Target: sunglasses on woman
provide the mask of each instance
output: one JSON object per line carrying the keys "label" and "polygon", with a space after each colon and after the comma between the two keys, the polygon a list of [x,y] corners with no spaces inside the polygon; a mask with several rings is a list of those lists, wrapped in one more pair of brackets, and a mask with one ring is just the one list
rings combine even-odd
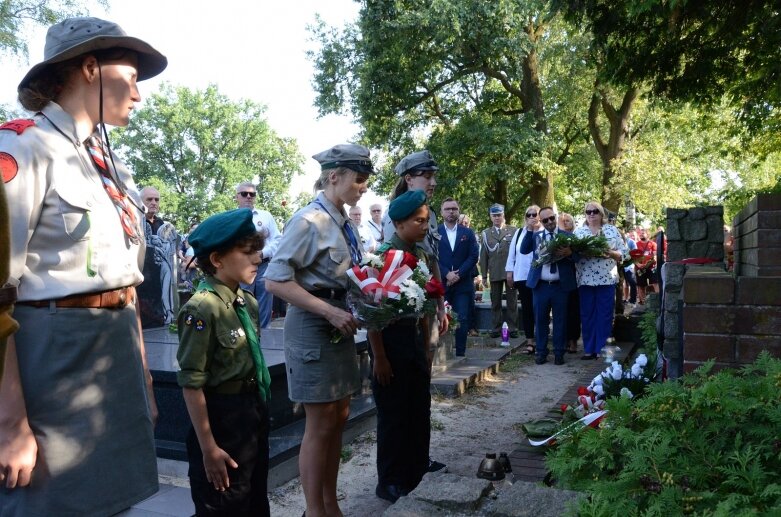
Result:
{"label": "sunglasses on woman", "polygon": [[537,217],[538,213],[536,212],[529,212],[525,214],[526,218],[532,218]]}
{"label": "sunglasses on woman", "polygon": [[592,209],[594,210],[585,210],[585,214],[588,215],[595,215],[600,214],[600,210],[596,209]]}

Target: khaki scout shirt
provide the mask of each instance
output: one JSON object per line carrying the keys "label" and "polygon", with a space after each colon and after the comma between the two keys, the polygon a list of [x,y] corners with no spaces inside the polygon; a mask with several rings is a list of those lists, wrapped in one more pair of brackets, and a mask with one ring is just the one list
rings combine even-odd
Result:
{"label": "khaki scout shirt", "polygon": [[194,389],[217,386],[227,381],[249,379],[255,375],[255,368],[251,353],[250,346],[234,306],[235,301],[240,294],[244,299],[253,324],[260,337],[258,321],[258,303],[253,296],[240,288],[235,292],[214,277],[206,277],[204,282],[213,288],[214,292],[200,288],[180,310],[177,321],[179,338],[179,348],[177,354],[180,370],[177,374],[177,381],[180,386]]}
{"label": "khaki scout shirt", "polygon": [[[321,191],[314,201],[296,212],[285,226],[279,246],[266,271],[265,278],[274,281],[283,282],[293,280],[306,290],[310,291],[322,288],[343,289],[348,287],[348,279],[345,272],[352,266],[350,252],[343,230],[343,225],[349,219],[342,208],[337,208]],[[357,227],[351,222],[355,234],[358,235]]]}
{"label": "khaki scout shirt", "polygon": [[[11,237],[10,284],[18,286],[18,300],[23,301],[54,299],[74,294],[103,291],[141,283],[144,246],[131,243],[125,236],[115,205],[107,195],[95,166],[84,145],[90,134],[78,134],[73,117],[51,101],[40,113],[34,116],[35,125],[26,129],[20,134],[12,130],[0,130],[0,156],[8,200]],[[142,206],[131,175],[115,156],[117,173],[137,207]],[[144,218],[139,209],[136,215],[141,222]]]}
{"label": "khaki scout shirt", "polygon": [[490,277],[490,282],[498,282],[506,280],[506,265],[511,243],[517,227],[506,225],[497,230],[494,225],[480,233],[480,246],[479,265],[481,273],[487,281]]}

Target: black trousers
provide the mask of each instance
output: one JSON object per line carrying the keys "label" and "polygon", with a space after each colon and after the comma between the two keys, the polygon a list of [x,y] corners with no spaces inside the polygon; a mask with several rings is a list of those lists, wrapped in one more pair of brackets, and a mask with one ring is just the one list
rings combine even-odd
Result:
{"label": "black trousers", "polygon": [[519,282],[514,282],[514,286],[518,293],[521,304],[522,319],[524,332],[527,339],[535,339],[535,317],[533,307],[533,292],[531,288],[526,287],[526,281],[521,281]]}
{"label": "black trousers", "polygon": [[268,407],[257,392],[232,395],[206,393],[206,401],[211,429],[218,447],[226,451],[238,464],[238,469],[227,468],[231,486],[222,493],[207,481],[203,461],[203,455],[193,428],[191,427],[186,441],[192,498],[195,505],[197,516],[219,516],[223,517],[254,516],[268,517],[270,513],[267,491],[267,484],[269,460],[269,418]]}
{"label": "black trousers", "polygon": [[396,485],[412,490],[417,486],[428,468],[430,433],[430,375],[421,332],[418,325],[414,325],[412,320],[402,320],[402,323],[394,323],[382,331],[385,352],[393,372],[392,381],[386,386],[382,386],[372,377],[372,385],[377,411],[377,460],[378,482],[382,485]]}

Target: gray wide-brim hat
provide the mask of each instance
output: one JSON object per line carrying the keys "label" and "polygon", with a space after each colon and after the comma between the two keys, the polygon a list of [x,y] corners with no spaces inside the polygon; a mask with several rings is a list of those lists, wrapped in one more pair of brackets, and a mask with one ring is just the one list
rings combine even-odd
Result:
{"label": "gray wide-brim hat", "polygon": [[89,52],[117,48],[124,48],[135,52],[138,57],[137,80],[141,81],[156,76],[166,68],[168,63],[167,58],[147,43],[137,38],[131,37],[116,23],[92,17],[77,17],[64,20],[48,28],[44,52],[44,60],[31,68],[18,85],[18,89],[24,88],[35,78],[51,65],[62,62]]}
{"label": "gray wide-brim hat", "polygon": [[403,176],[406,174],[421,171],[439,171],[438,165],[434,160],[432,154],[427,150],[422,150],[420,151],[414,152],[404,157],[396,166],[394,170],[399,176]]}
{"label": "gray wide-brim hat", "polygon": [[371,174],[375,173],[370,157],[370,152],[368,148],[357,144],[339,144],[329,149],[313,155],[312,158],[319,162],[323,171],[340,167],[345,167],[358,173]]}

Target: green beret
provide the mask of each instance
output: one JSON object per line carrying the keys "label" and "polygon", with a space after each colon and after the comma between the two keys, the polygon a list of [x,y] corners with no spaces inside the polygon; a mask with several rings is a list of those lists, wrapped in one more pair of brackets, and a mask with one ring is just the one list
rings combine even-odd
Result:
{"label": "green beret", "polygon": [[388,214],[392,221],[401,221],[407,218],[426,202],[427,197],[424,191],[420,190],[410,190],[395,198],[389,205]]}
{"label": "green beret", "polygon": [[239,208],[210,216],[197,227],[188,237],[188,242],[193,248],[195,256],[200,256],[219,249],[223,249],[243,238],[252,235],[257,231],[253,220],[253,212],[248,208]]}

